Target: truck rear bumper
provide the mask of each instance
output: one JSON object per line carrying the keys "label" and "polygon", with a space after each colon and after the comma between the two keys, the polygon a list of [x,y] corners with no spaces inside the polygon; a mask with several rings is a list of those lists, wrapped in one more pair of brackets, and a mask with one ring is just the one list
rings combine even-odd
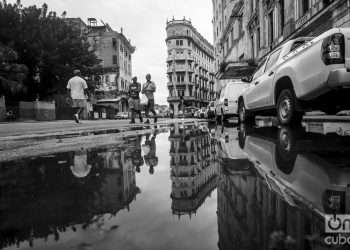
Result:
{"label": "truck rear bumper", "polygon": [[349,87],[350,89],[350,72],[348,72],[346,68],[338,68],[340,69],[335,69],[331,71],[330,72],[327,83],[327,86],[331,88],[345,87]]}

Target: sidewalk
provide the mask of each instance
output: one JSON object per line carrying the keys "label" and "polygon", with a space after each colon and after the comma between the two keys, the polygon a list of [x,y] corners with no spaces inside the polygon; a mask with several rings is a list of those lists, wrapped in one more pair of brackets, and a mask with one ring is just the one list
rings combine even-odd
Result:
{"label": "sidewalk", "polygon": [[[0,140],[21,139],[37,139],[48,136],[70,135],[70,134],[112,130],[120,130],[141,127],[146,126],[150,126],[144,124],[138,123],[131,125],[129,124],[129,120],[87,120],[77,124],[73,121],[63,121],[41,122],[22,122],[0,123]],[[160,119],[157,125],[164,125],[183,121],[181,119]],[[195,119],[185,119],[185,122],[193,122]]]}
{"label": "sidewalk", "polygon": [[[89,148],[93,148],[103,146],[114,145],[129,136],[140,135],[150,133],[155,129],[154,124],[140,124],[130,125],[128,120],[100,120],[96,121],[84,121],[80,124],[70,121],[38,122],[30,122],[4,123],[0,124],[0,162],[5,161],[9,161],[29,157],[34,157],[42,155],[69,151],[80,147]],[[179,122],[187,124],[191,124],[199,120],[191,119],[161,119],[157,124],[157,130],[163,130],[170,125]]]}

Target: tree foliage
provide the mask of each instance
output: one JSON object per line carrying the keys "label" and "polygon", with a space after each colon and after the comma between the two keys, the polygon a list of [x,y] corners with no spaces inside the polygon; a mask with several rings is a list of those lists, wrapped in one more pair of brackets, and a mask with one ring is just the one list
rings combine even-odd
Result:
{"label": "tree foliage", "polygon": [[[48,7],[45,3],[40,9],[36,6],[23,7],[19,1],[12,5],[3,0],[0,6],[0,42],[6,46],[16,51],[18,58],[17,63],[26,65],[28,72],[27,78],[22,82],[27,90],[26,99],[34,99],[38,93],[43,100],[53,94],[62,93],[65,91],[66,83],[74,69],[80,69],[83,73],[88,71],[98,65],[99,61],[93,51],[89,50],[89,44],[86,37],[66,22],[64,18],[57,17],[55,11],[48,11]],[[40,74],[40,80],[34,77]]]}

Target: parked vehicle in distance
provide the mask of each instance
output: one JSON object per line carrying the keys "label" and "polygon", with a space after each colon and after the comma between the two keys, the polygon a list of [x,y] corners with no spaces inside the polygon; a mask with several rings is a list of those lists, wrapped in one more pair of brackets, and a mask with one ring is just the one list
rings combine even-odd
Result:
{"label": "parked vehicle in distance", "polygon": [[129,117],[129,116],[128,112],[119,112],[119,114],[118,112],[116,116],[115,114],[115,119],[128,119]]}
{"label": "parked vehicle in distance", "polygon": [[203,118],[201,119],[207,118],[207,108],[206,107],[202,107],[199,111],[199,118]]}
{"label": "parked vehicle in distance", "polygon": [[245,82],[241,81],[235,81],[227,84],[226,85],[221,91],[220,97],[219,98],[216,103],[215,109],[216,115],[216,119],[219,121],[224,121],[228,118],[233,117],[238,115],[238,98],[245,89],[250,85]]}
{"label": "parked vehicle in distance", "polygon": [[196,110],[194,114],[194,118],[200,118],[200,110],[198,110],[200,109]]}
{"label": "parked vehicle in distance", "polygon": [[184,112],[184,117],[186,118],[190,118],[194,117],[195,112],[200,109],[196,108],[198,107],[191,106],[189,107],[185,107]]}
{"label": "parked vehicle in distance", "polygon": [[258,112],[265,111],[276,114],[280,124],[284,125],[289,124],[295,121],[300,121],[305,111],[316,110],[321,110],[329,114],[335,114],[342,109],[350,108],[350,103],[348,100],[350,93],[350,28],[333,28],[315,38],[302,37],[288,41],[268,55],[258,67],[249,87],[239,98],[239,118],[241,122],[244,122]]}
{"label": "parked vehicle in distance", "polygon": [[207,109],[207,118],[210,119],[215,118],[216,114],[215,116],[215,101],[211,101],[208,106]]}

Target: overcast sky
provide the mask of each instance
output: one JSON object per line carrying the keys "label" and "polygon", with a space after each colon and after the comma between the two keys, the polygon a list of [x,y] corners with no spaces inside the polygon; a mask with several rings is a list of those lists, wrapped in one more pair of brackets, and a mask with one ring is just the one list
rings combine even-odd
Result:
{"label": "overcast sky", "polygon": [[[67,17],[81,17],[85,22],[89,16],[101,19],[117,31],[120,31],[120,27],[123,27],[124,33],[131,41],[133,45],[137,48],[133,58],[133,75],[137,75],[143,84],[147,72],[151,73],[153,78],[157,85],[156,101],[160,104],[166,104],[166,100],[168,93],[166,85],[167,81],[166,72],[166,58],[167,54],[165,41],[166,35],[165,28],[167,18],[171,19],[173,16],[179,19],[184,17],[191,18],[193,24],[203,36],[212,43],[212,0],[94,0],[22,0],[22,4],[26,6],[35,4],[40,7],[45,1],[48,5],[50,10],[55,10],[59,16],[65,10],[67,13]],[[15,2],[13,0],[7,2]]]}

